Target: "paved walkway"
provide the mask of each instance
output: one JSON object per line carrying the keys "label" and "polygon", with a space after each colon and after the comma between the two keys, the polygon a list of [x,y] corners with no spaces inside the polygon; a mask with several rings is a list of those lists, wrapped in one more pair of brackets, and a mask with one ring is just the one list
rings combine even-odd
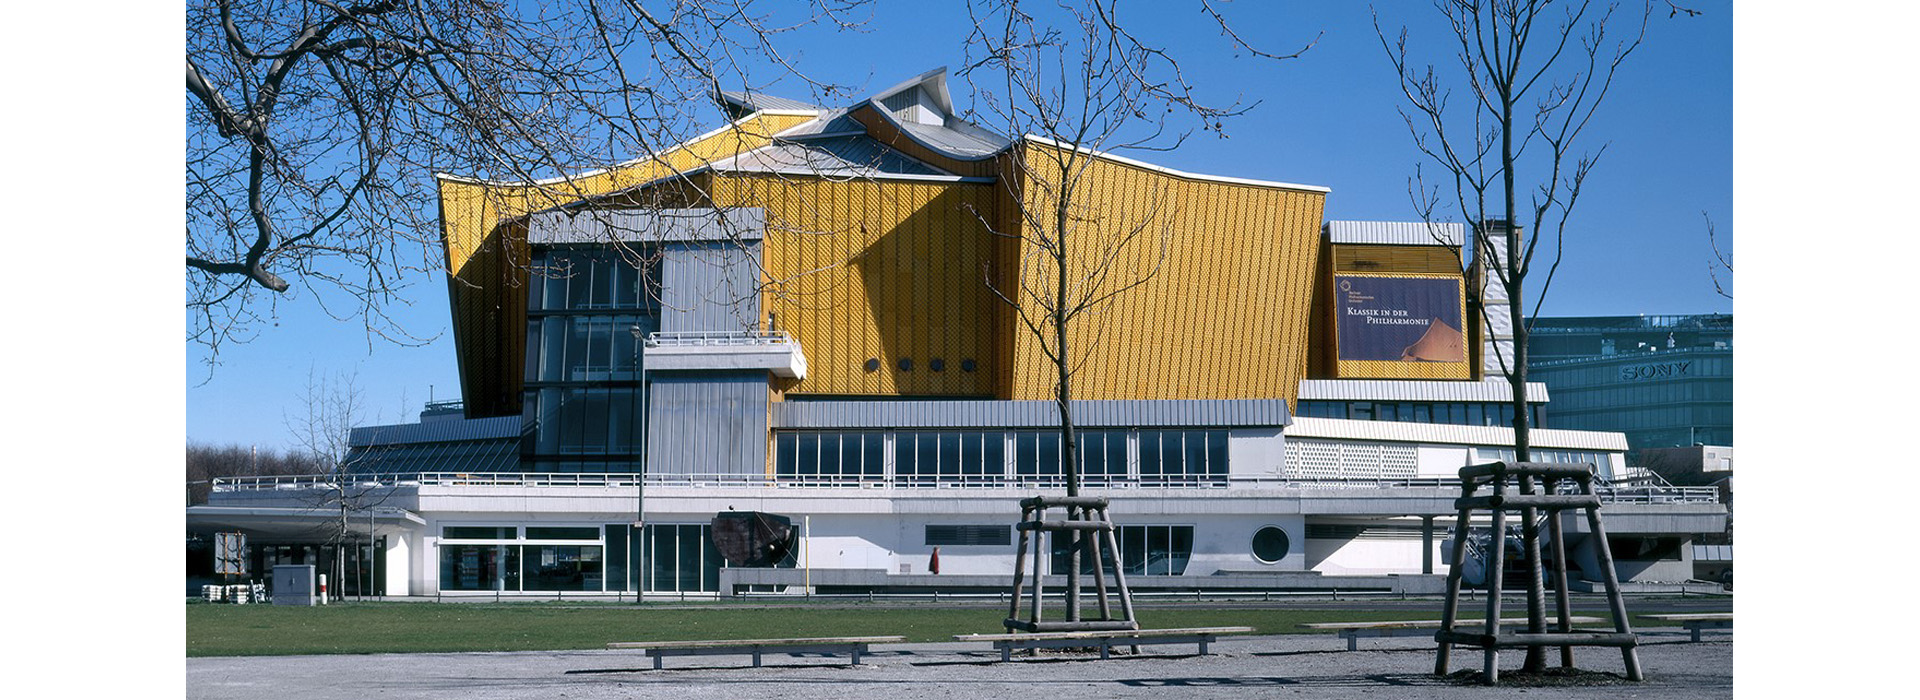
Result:
{"label": "paved walkway", "polygon": [[[187,697],[206,699],[284,697],[306,700],[458,697],[467,700],[561,697],[577,699],[663,697],[678,700],[737,700],[772,696],[788,700],[915,700],[937,698],[1039,698],[1043,700],[1181,696],[1232,698],[1278,697],[1434,699],[1507,697],[1683,699],[1732,697],[1732,638],[1730,632],[1709,632],[1703,643],[1688,643],[1685,630],[1642,630],[1641,659],[1649,680],[1640,684],[1561,688],[1493,688],[1454,685],[1432,675],[1433,643],[1415,638],[1362,639],[1360,652],[1345,652],[1345,642],[1331,635],[1290,635],[1228,638],[1213,645],[1214,656],[1195,656],[1187,645],[1142,647],[1143,654],[1102,661],[1090,656],[1052,656],[1004,663],[983,643],[877,645],[862,667],[845,667],[844,660],[768,654],[765,668],[750,668],[747,656],[667,658],[665,670],[653,671],[648,659],[632,651],[597,651],[188,658]],[[1576,661],[1583,670],[1623,674],[1621,655],[1612,649],[1578,649]],[[1481,656],[1473,649],[1455,653],[1455,670],[1478,668]],[[1524,652],[1503,652],[1502,668],[1517,668]]]}

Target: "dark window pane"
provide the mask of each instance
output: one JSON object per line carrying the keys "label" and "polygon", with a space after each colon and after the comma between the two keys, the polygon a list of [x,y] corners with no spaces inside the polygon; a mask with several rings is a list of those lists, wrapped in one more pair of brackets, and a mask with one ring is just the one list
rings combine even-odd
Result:
{"label": "dark window pane", "polygon": [[1023,477],[1030,477],[1038,474],[1038,434],[1029,432],[1016,433],[1016,466],[1018,474]]}
{"label": "dark window pane", "polygon": [[958,433],[947,432],[938,434],[939,466],[939,474],[944,477],[957,477],[961,474],[960,443],[960,437]]}
{"label": "dark window pane", "polygon": [[1161,475],[1162,471],[1159,446],[1161,432],[1142,430],[1139,434],[1139,450],[1140,474],[1143,479],[1155,478]]}
{"label": "dark window pane", "polygon": [[798,436],[792,433],[779,433],[775,435],[774,448],[775,452],[776,474],[784,476],[798,475],[796,453],[798,440]]}
{"label": "dark window pane", "polygon": [[985,474],[997,476],[1005,476],[1005,454],[1004,433],[992,432],[983,435],[983,469]]}
{"label": "dark window pane", "polygon": [[862,439],[862,447],[863,451],[862,464],[863,473],[869,477],[878,477],[884,474],[883,454],[884,444],[884,433],[865,433]]}

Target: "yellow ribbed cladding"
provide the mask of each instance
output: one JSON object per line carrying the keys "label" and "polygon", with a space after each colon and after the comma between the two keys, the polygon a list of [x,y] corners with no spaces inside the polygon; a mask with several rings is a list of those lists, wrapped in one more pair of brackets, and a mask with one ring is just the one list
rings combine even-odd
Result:
{"label": "yellow ribbed cladding", "polygon": [[[1069,345],[1077,366],[1073,387],[1074,399],[1199,399],[1294,398],[1307,369],[1313,281],[1320,253],[1319,234],[1324,192],[1186,178],[1102,158],[1094,164],[1077,196],[1075,238],[1093,245],[1112,242],[1120,233],[1145,224],[1146,236],[1124,249],[1102,291],[1112,291],[1159,265],[1158,272],[1142,285],[1116,295],[1087,315],[1070,322]],[[1013,334],[1014,369],[1009,399],[1051,399],[1056,382],[1053,367],[1034,335],[1015,321],[1002,324],[1002,332]],[[1030,246],[1020,268],[1030,286],[1052,289],[1051,261],[1031,254]],[[1029,213],[1050,210],[1049,187],[1023,186]],[[1038,165],[1046,156],[1029,151],[1027,162]],[[1026,311],[1038,314],[1040,306],[1028,299]],[[1082,252],[1073,253],[1080,260],[1097,259]],[[1027,149],[1052,148],[1028,141]]]}
{"label": "yellow ribbed cladding", "polygon": [[[888,180],[835,181],[818,177],[719,176],[712,187],[716,204],[762,207],[766,214],[762,307],[771,327],[791,333],[800,341],[809,360],[808,378],[783,387],[788,394],[991,396],[994,390],[993,320],[996,302],[980,280],[992,250],[992,235],[978,217],[992,213],[996,184]],[[865,369],[869,359],[879,361],[877,370]],[[908,360],[911,369],[901,370],[901,359]],[[971,359],[972,372],[962,368]]]}

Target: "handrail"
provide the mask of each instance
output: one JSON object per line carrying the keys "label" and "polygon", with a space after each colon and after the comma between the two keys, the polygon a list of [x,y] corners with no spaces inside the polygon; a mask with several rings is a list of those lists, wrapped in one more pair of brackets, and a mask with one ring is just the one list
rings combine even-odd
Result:
{"label": "handrail", "polygon": [[650,333],[644,343],[649,347],[674,346],[756,345],[776,345],[791,344],[795,342],[791,335],[784,331],[769,331],[752,330],[748,331],[658,331]]}
{"label": "handrail", "polygon": [[[355,487],[384,486],[583,488],[632,488],[641,481],[635,474],[503,472],[477,473],[423,472],[388,474],[248,476],[214,478],[211,488],[217,492],[335,488],[343,481]],[[890,480],[879,476],[787,476],[699,474],[649,474],[643,479],[647,487],[670,488],[740,487],[794,489],[967,490],[1064,489],[1064,478],[1054,475],[975,475],[940,477],[896,476]],[[1460,480],[1449,477],[1422,477],[1395,479],[1308,479],[1274,476],[1175,475],[1140,478],[1105,478],[1083,475],[1082,486],[1093,490],[1118,491],[1161,489],[1206,489],[1371,490],[1428,489],[1443,492],[1459,489]],[[1650,504],[1667,503],[1717,503],[1720,496],[1716,487],[1634,486],[1596,485],[1596,492],[1605,502]]]}

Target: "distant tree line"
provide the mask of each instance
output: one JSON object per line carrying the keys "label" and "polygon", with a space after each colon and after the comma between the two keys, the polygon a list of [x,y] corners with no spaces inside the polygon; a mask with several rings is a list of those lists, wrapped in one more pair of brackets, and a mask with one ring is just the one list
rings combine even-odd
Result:
{"label": "distant tree line", "polygon": [[323,459],[309,453],[297,450],[281,451],[275,448],[238,445],[218,445],[187,443],[186,448],[186,477],[188,505],[206,504],[211,488],[211,481],[216,478],[240,476],[262,476],[324,473],[328,470]]}

